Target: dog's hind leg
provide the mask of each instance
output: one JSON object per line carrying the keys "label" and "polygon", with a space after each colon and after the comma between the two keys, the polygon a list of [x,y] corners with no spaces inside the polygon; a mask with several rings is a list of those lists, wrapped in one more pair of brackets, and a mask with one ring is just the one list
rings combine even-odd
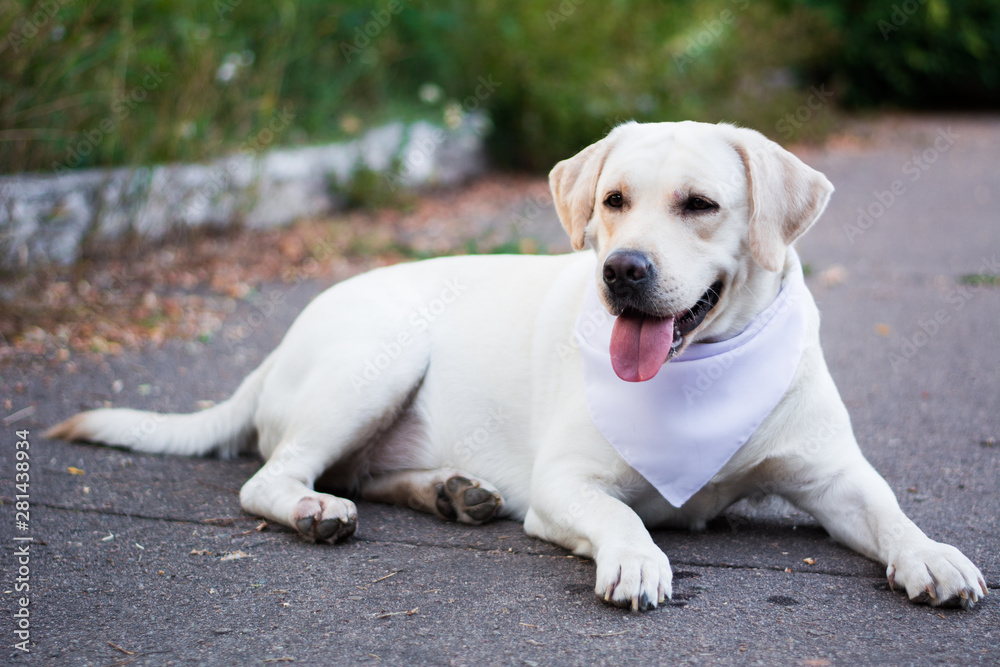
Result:
{"label": "dog's hind leg", "polygon": [[[408,410],[420,390],[427,368],[427,355],[417,340],[413,342],[405,355],[400,355],[390,364],[381,366],[380,374],[358,385],[357,377],[364,372],[365,359],[377,358],[382,339],[372,336],[360,341],[349,341],[328,350],[318,359],[280,358],[273,381],[263,392],[258,418],[262,455],[268,460],[242,488],[239,496],[244,510],[296,529],[306,540],[336,542],[353,534],[357,526],[357,509],[352,501],[315,490],[316,480],[329,475],[341,481],[343,488],[356,488],[364,471],[365,448],[386,434]],[[296,350],[321,348],[316,341],[305,340],[293,329],[282,345]],[[321,337],[324,332],[307,331],[308,336]]]}
{"label": "dog's hind leg", "polygon": [[501,495],[492,485],[456,469],[442,468],[431,470],[403,470],[384,474],[362,481],[361,496],[367,500],[405,506],[449,520],[476,525],[484,523],[494,517],[501,508],[503,503]]}
{"label": "dog's hind leg", "polygon": [[296,529],[307,540],[333,543],[354,534],[357,526],[357,509],[352,501],[328,494],[316,492],[312,487],[313,481],[323,470],[324,464],[311,455],[304,441],[290,438],[283,441],[265,464],[242,488],[240,494],[241,505],[247,512]]}

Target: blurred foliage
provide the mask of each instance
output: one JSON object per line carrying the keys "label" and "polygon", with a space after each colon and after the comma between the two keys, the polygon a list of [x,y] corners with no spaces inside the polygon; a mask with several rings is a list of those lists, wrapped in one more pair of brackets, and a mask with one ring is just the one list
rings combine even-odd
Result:
{"label": "blurred foliage", "polygon": [[853,106],[885,105],[920,108],[997,108],[1000,104],[1000,5],[997,0],[809,0],[808,5],[822,13],[839,34],[840,48],[831,52],[828,60],[814,72],[818,76],[831,76],[843,93],[842,103]]}
{"label": "blurred foliage", "polygon": [[400,174],[400,164],[395,160],[386,173],[380,173],[366,166],[362,166],[355,170],[348,182],[341,183],[331,176],[329,187],[331,192],[342,197],[346,209],[365,209],[372,210],[390,208],[406,211],[413,206],[413,193],[404,187],[394,185],[393,176]]}
{"label": "blurred foliage", "polygon": [[[491,152],[501,163],[546,170],[556,161],[571,155],[625,120],[656,121],[695,119],[711,122],[726,120],[753,125],[772,135],[777,121],[805,101],[797,73],[802,65],[811,65],[829,43],[822,23],[798,7],[746,0],[699,1],[679,0],[669,3],[652,0],[595,2],[586,0],[541,3],[531,0],[510,0],[506,2],[455,2],[447,12],[454,22],[438,71],[451,67],[449,93],[459,96],[476,88],[480,75],[488,75],[501,85],[487,102],[495,125]],[[482,26],[476,30],[462,30],[460,26]]]}
{"label": "blurred foliage", "polygon": [[[491,150],[498,164],[543,171],[626,120],[727,120],[747,124],[784,141],[821,135],[831,122],[834,96],[817,87],[830,77],[856,103],[925,103],[949,94],[958,100],[994,102],[1000,89],[997,67],[1000,9],[994,0],[673,0],[480,0],[275,1],[259,3],[240,0],[0,1],[0,172],[207,159],[226,153],[352,137],[390,119],[424,118],[453,125],[466,113],[482,107],[492,118]],[[917,8],[885,39],[878,23],[908,1]]]}
{"label": "blurred foliage", "polygon": [[[258,151],[272,144],[297,144],[355,134],[373,124],[414,114],[413,86],[399,78],[391,64],[401,56],[390,30],[359,58],[346,59],[339,46],[371,12],[359,3],[281,0],[259,3],[236,0],[139,0],[79,2],[68,0],[0,1],[0,171],[47,170],[69,167],[208,159],[228,151]],[[282,127],[281,132],[265,132],[266,127]]]}

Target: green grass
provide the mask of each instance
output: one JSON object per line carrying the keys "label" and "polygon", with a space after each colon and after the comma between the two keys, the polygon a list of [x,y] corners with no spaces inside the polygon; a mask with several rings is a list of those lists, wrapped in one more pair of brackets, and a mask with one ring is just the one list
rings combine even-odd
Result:
{"label": "green grass", "polygon": [[961,276],[960,281],[963,284],[977,286],[1000,286],[1000,276],[993,274],[968,274]]}

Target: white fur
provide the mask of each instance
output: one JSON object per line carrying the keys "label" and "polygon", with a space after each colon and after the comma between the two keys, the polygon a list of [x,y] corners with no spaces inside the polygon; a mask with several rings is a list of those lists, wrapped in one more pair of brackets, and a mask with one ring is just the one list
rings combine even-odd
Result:
{"label": "white fur", "polygon": [[[588,242],[594,249],[566,256],[444,258],[380,269],[333,286],[305,309],[274,353],[226,403],[196,415],[166,417],[121,410],[86,412],[52,429],[55,436],[131,446],[137,450],[189,454],[223,448],[253,427],[266,465],[242,488],[241,501],[247,511],[296,528],[308,538],[334,541],[352,532],[357,512],[351,501],[312,489],[325,470],[338,488],[440,514],[434,503],[448,493],[461,521],[477,522],[457,498],[468,488],[484,489],[504,515],[523,521],[527,532],[597,561],[596,592],[611,603],[647,608],[671,595],[670,564],[645,526],[700,527],[738,499],[760,492],[778,493],[815,516],[838,541],[887,565],[888,577],[913,599],[969,605],[987,592],[979,570],[953,547],[931,541],[903,514],[888,486],[862,456],[819,346],[817,311],[810,304],[809,343],[788,394],[753,436],[716,477],[681,508],[672,507],[611,448],[589,419],[583,393],[581,364],[571,335],[588,280],[601,280],[602,261],[617,248],[646,252],[659,271],[653,307],[670,313],[686,310],[720,276],[726,281],[722,300],[685,343],[726,339],[742,330],[777,295],[789,245],[819,217],[833,189],[825,178],[759,134],[723,124],[627,124],[554,169],[550,178],[560,218],[578,249]],[[694,195],[710,198],[719,208],[707,215],[685,213],[684,202]],[[627,197],[626,209],[607,208],[604,197],[618,190]],[[145,421],[153,426],[138,441],[129,435]],[[446,493],[451,478],[465,481]]]}

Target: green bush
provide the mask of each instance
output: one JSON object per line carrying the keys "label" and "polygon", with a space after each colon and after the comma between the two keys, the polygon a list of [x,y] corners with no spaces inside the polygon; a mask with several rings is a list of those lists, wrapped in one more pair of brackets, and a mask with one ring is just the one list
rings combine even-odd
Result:
{"label": "green bush", "polygon": [[831,52],[825,66],[816,74],[833,76],[844,90],[844,103],[857,106],[880,105],[933,108],[997,107],[1000,103],[1000,6],[996,0],[810,0],[809,4],[825,14],[840,36],[841,48]]}
{"label": "green bush", "polygon": [[[807,0],[605,0],[369,0],[277,0],[263,3],[240,0],[0,1],[0,172],[208,159],[227,152],[325,141],[355,135],[386,120],[424,118],[453,123],[470,110],[484,108],[492,119],[491,151],[498,164],[544,171],[625,120],[727,120],[748,124],[782,140],[800,140],[827,129],[834,106],[824,92],[818,105],[814,86],[829,78],[856,103],[892,101],[911,105],[944,100],[995,102],[999,88],[1000,9],[991,0]],[[893,21],[893,7],[910,2],[920,6],[883,40],[879,20]]]}
{"label": "green bush", "polygon": [[[331,3],[320,0],[257,3],[240,0],[96,1],[47,0],[28,2],[0,1],[0,172],[206,159],[234,150],[260,150],[268,145],[313,142],[349,135],[390,118],[412,115],[416,104],[411,87],[397,80],[393,65],[399,51],[390,31],[360,58],[345,59],[339,46],[355,24],[361,24],[370,9],[360,3]],[[282,127],[280,134],[266,129]]]}
{"label": "green bush", "polygon": [[603,135],[616,124],[631,119],[643,121],[694,119],[708,121],[728,120],[756,125],[773,135],[778,120],[804,102],[798,65],[811,63],[831,42],[821,15],[796,7],[748,0],[674,1],[509,0],[505,2],[469,2],[455,0],[431,13],[405,13],[400,37],[411,47],[422,71],[433,73],[451,95],[468,107],[480,103],[476,94],[485,90],[484,80],[498,83],[481,103],[490,111],[495,127],[491,143],[492,155],[501,164],[543,171]]}

